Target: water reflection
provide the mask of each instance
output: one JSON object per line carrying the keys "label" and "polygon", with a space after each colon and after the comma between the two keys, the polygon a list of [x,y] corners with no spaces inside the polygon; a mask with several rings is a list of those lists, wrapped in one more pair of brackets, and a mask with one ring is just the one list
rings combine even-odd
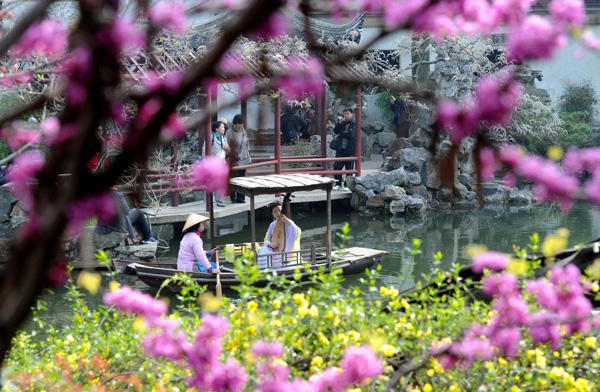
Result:
{"label": "water reflection", "polygon": [[[432,255],[440,250],[443,254],[442,267],[447,269],[454,263],[467,263],[462,250],[471,243],[486,244],[490,249],[511,253],[513,245],[524,246],[529,242],[528,236],[537,231],[541,238],[558,228],[565,227],[571,231],[570,245],[581,243],[600,237],[600,215],[595,207],[589,204],[579,203],[566,216],[555,207],[546,205],[533,208],[515,208],[509,207],[487,208],[480,211],[470,211],[439,213],[430,213],[425,216],[391,217],[383,215],[369,216],[350,211],[337,211],[332,217],[333,229],[338,232],[345,222],[350,223],[352,239],[349,245],[373,248],[389,251],[389,255],[382,264],[381,283],[403,289],[414,286],[413,278],[399,278],[398,274],[411,275],[418,278],[430,271],[433,260]],[[294,211],[293,220],[303,229],[302,244],[325,244],[326,218],[324,211]],[[250,238],[248,217],[243,214],[216,227],[218,233],[217,244],[248,242]],[[43,318],[54,324],[64,324],[66,315],[70,314],[68,302],[63,298],[67,290],[57,290],[56,295],[43,297],[48,301],[49,311],[43,313]],[[169,242],[170,250],[161,255],[161,262],[175,262],[181,236],[178,229],[162,230],[173,233],[173,237]],[[133,277],[119,276],[119,282],[153,295],[157,292]],[[422,253],[414,258],[405,248],[412,247],[412,242],[415,237],[422,239]],[[262,239],[270,222],[264,215],[257,223],[257,238]],[[351,276],[346,279],[346,286],[357,285],[361,276]],[[87,296],[91,307],[97,306],[100,297]],[[236,293],[225,290],[224,295],[231,297]],[[332,232],[332,239],[337,237]]]}

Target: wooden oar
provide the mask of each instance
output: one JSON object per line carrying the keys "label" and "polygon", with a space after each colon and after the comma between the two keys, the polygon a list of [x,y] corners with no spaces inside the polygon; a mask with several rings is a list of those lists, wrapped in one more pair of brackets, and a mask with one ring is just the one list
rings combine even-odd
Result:
{"label": "wooden oar", "polygon": [[[215,293],[218,300],[220,301],[222,298],[222,288],[220,278],[220,274],[217,274],[217,281],[215,289]],[[218,248],[215,252],[217,269],[219,269],[219,251]]]}

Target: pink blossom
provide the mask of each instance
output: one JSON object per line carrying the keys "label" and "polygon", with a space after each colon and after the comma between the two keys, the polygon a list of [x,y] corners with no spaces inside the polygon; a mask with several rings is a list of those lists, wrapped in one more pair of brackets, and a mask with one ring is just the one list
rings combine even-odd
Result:
{"label": "pink blossom", "polygon": [[236,359],[230,357],[227,362],[212,369],[212,376],[208,386],[210,390],[218,392],[241,392],[248,378],[244,368],[240,365]]}
{"label": "pink blossom", "polygon": [[521,89],[520,84],[513,79],[512,74],[506,72],[495,76],[488,76],[481,79],[478,84],[476,89],[476,93],[478,100],[478,105],[477,109],[481,121],[486,121],[490,127],[497,124],[507,125],[510,121],[512,112],[519,102],[521,95]]}
{"label": "pink blossom", "polygon": [[327,369],[317,376],[313,382],[317,390],[323,391],[327,391],[338,392],[343,390],[346,386],[342,376],[343,372],[341,369],[332,367]]}
{"label": "pink blossom", "polygon": [[97,34],[97,40],[103,45],[112,48],[119,53],[123,53],[135,50],[139,48],[145,48],[147,39],[146,34],[141,30],[138,27],[134,20],[126,16],[117,16],[113,21],[112,25]]}
{"label": "pink blossom", "polygon": [[491,296],[504,295],[515,293],[518,291],[518,286],[516,277],[512,274],[504,273],[502,274],[494,274],[487,276],[483,282],[483,291],[487,294]]}
{"label": "pink blossom", "polygon": [[508,261],[507,257],[503,253],[492,251],[488,251],[482,253],[478,255],[473,258],[473,262],[472,271],[476,273],[482,273],[484,269],[488,269],[493,271],[497,271],[506,269],[508,265]]}
{"label": "pink blossom", "polygon": [[137,116],[135,120],[137,127],[142,128],[146,127],[153,117],[159,111],[162,106],[162,101],[158,98],[152,98],[144,103],[140,108]]}
{"label": "pink blossom", "polygon": [[579,188],[579,183],[577,179],[561,170],[554,161],[548,160],[535,156],[526,156],[514,149],[514,147],[505,147],[501,149],[499,156],[502,161],[514,169],[516,174],[533,182],[537,188],[535,188],[536,196],[542,201],[549,201],[555,199],[561,200],[563,207],[568,206]]}
{"label": "pink blossom", "polygon": [[496,164],[495,154],[494,150],[488,147],[481,148],[481,150],[479,158],[480,162],[480,166],[481,174],[483,181],[491,181],[495,178]]}
{"label": "pink blossom", "polygon": [[291,32],[291,27],[287,18],[281,11],[275,11],[268,17],[266,21],[252,31],[251,34],[256,36],[265,40],[271,39],[276,37],[288,34]]}
{"label": "pink blossom", "polygon": [[415,15],[420,12],[429,4],[429,0],[402,0],[400,1],[389,1],[383,8],[383,20],[387,29],[392,30],[404,25]]}
{"label": "pink blossom", "polygon": [[51,137],[55,137],[59,131],[61,126],[60,122],[57,117],[52,116],[45,119],[40,125],[40,130],[44,136]]}
{"label": "pink blossom", "polygon": [[469,338],[471,339],[466,339],[461,342],[456,342],[451,345],[450,350],[451,354],[459,358],[460,362],[464,367],[468,367],[477,360],[484,361],[490,360],[494,355],[492,346],[488,340],[477,338]]}
{"label": "pink blossom", "polygon": [[590,49],[593,50],[599,50],[600,48],[600,39],[590,30],[586,30],[582,35],[582,40],[585,46]]}
{"label": "pink blossom", "polygon": [[553,23],[564,24],[574,28],[581,28],[585,23],[586,19],[584,2],[581,0],[552,0],[548,6]]}
{"label": "pink blossom", "polygon": [[204,185],[208,191],[217,192],[220,194],[227,194],[229,173],[229,169],[228,164],[219,159],[209,156],[194,164],[189,175],[197,185]]}
{"label": "pink blossom", "polygon": [[183,33],[186,28],[186,14],[185,3],[182,1],[177,1],[169,2],[162,0],[152,5],[148,10],[148,19],[159,26],[177,33]]}
{"label": "pink blossom", "polygon": [[[360,0],[358,8],[366,12],[379,12],[384,11],[387,7],[388,6],[392,6],[398,2],[391,2],[390,4],[386,4],[384,1],[380,0]],[[385,13],[384,16],[385,18]]]}
{"label": "pink blossom", "polygon": [[190,345],[187,341],[186,335],[183,331],[179,331],[168,333],[164,331],[156,332],[147,335],[142,341],[142,346],[148,353],[154,357],[164,357],[176,361],[181,359],[186,350],[186,347]]}
{"label": "pink blossom", "polygon": [[12,190],[20,199],[28,210],[33,210],[34,199],[30,182],[41,170],[45,162],[45,157],[40,151],[35,150],[33,151],[26,151],[15,158],[14,163],[7,177],[7,181],[11,183]]}
{"label": "pink blossom", "polygon": [[529,334],[535,343],[542,343],[551,342],[551,346],[553,350],[557,350],[559,347],[562,339],[559,326],[554,322],[549,314],[543,313],[536,313],[530,315],[528,323],[530,325]]}
{"label": "pink blossom", "polygon": [[122,126],[126,124],[127,120],[127,116],[125,112],[125,107],[123,102],[119,100],[115,100],[110,103],[109,111],[110,113],[110,118],[118,124]]}
{"label": "pink blossom", "polygon": [[0,78],[0,86],[7,87],[11,87],[16,85],[27,84],[34,80],[34,73],[27,71],[19,72],[14,74],[4,75]]}
{"label": "pink blossom", "polygon": [[46,19],[33,24],[25,32],[17,43],[12,46],[11,50],[11,54],[18,57],[25,56],[23,57],[42,56],[57,57],[64,53],[68,46],[68,31],[62,23],[56,20],[50,20]]}
{"label": "pink blossom", "polygon": [[114,291],[107,292],[103,298],[104,304],[108,306],[115,306],[116,309],[123,312],[142,315],[148,319],[157,318],[167,313],[167,304],[163,301],[155,299],[149,295],[142,293],[127,286],[122,286],[122,287]]}
{"label": "pink blossom", "polygon": [[460,29],[466,34],[487,33],[491,31],[495,26],[496,17],[494,13],[496,10],[492,8],[488,1],[484,0],[464,0],[459,3],[460,8],[458,14],[455,19]]}
{"label": "pink blossom", "polygon": [[72,80],[80,84],[84,84],[92,79],[93,64],[92,63],[93,60],[91,50],[87,47],[77,46],[69,55],[65,62],[63,64],[63,73]]}
{"label": "pink blossom", "polygon": [[471,99],[465,99],[463,103],[464,108],[461,108],[456,102],[449,100],[442,100],[438,106],[438,120],[441,128],[448,132],[453,143],[458,144],[466,137],[474,133],[479,123],[479,116],[475,109],[475,101]]}
{"label": "pink blossom", "polygon": [[222,72],[228,74],[236,74],[241,73],[246,70],[246,66],[243,59],[239,56],[231,53],[227,53],[222,56],[219,62],[219,66]]}
{"label": "pink blossom", "polygon": [[186,134],[187,126],[185,120],[177,113],[173,112],[169,117],[167,122],[166,122],[161,130],[161,136],[168,140],[177,138],[181,137]]}
{"label": "pink blossom", "polygon": [[51,145],[60,144],[66,142],[70,140],[77,135],[78,129],[75,124],[71,123],[72,124],[64,124],[60,129],[58,133],[54,135],[48,135],[46,138],[48,144]]}
{"label": "pink blossom", "polygon": [[494,346],[498,347],[503,351],[505,356],[510,357],[514,357],[518,354],[519,348],[519,344],[522,338],[521,331],[516,327],[510,327],[508,328],[501,328],[490,338]]}
{"label": "pink blossom", "polygon": [[509,36],[507,47],[509,54],[508,61],[515,61],[519,62],[531,59],[550,59],[553,54],[554,48],[561,45],[560,36],[556,31],[553,25],[547,20],[537,15],[533,15],[527,17],[519,27],[512,30]]}
{"label": "pink blossom", "polygon": [[79,83],[73,81],[68,87],[65,95],[67,99],[69,105],[76,107],[83,105],[87,96],[87,91],[85,86]]}
{"label": "pink blossom", "polygon": [[86,197],[78,200],[71,204],[67,213],[69,235],[73,237],[80,233],[83,228],[85,221],[93,217],[97,217],[105,221],[109,221],[115,216],[116,210],[112,195],[108,192],[102,192],[102,193]]}
{"label": "pink blossom", "polygon": [[229,330],[229,325],[226,319],[220,316],[210,314],[206,314],[203,318],[202,327],[197,331],[196,340],[201,341],[211,338],[220,338]]}
{"label": "pink blossom", "polygon": [[252,352],[255,356],[259,358],[264,357],[268,357],[270,358],[284,355],[283,354],[283,346],[279,342],[275,342],[271,344],[264,341],[256,342],[252,348]]}
{"label": "pink blossom", "polygon": [[354,346],[348,347],[344,353],[340,363],[343,373],[342,377],[347,386],[357,383],[362,383],[379,375],[382,374],[383,370],[382,364],[370,347],[366,345],[364,346]]}
{"label": "pink blossom", "polygon": [[516,294],[511,294],[497,297],[493,307],[497,314],[495,321],[503,327],[522,326],[526,324],[530,313],[529,312],[528,304],[521,297]]}
{"label": "pink blossom", "polygon": [[595,148],[577,149],[572,148],[568,150],[563,161],[566,168],[570,171],[577,174],[581,174],[586,170],[591,173],[600,172],[600,148],[594,147]]}
{"label": "pink blossom", "polygon": [[454,36],[457,32],[457,28],[451,17],[454,12],[455,5],[453,4],[444,2],[430,6],[422,12],[414,16],[411,22],[411,26],[414,31],[420,33],[431,34],[434,40],[435,40],[439,43],[441,39],[446,36]]}
{"label": "pink blossom", "polygon": [[323,62],[315,57],[311,56],[307,58],[302,58],[297,56],[293,56],[288,60],[287,69],[285,74],[276,78],[274,82],[275,87],[284,90],[287,98],[299,100],[306,94],[318,96],[322,93],[325,76]]}
{"label": "pink blossom", "polygon": [[68,263],[66,258],[62,257],[53,261],[48,270],[47,276],[51,287],[59,287],[65,284],[69,277],[68,269],[67,267]]}
{"label": "pink blossom", "polygon": [[586,183],[584,189],[585,195],[587,199],[593,202],[598,206],[600,206],[600,175],[594,175],[591,180]]}
{"label": "pink blossom", "polygon": [[558,304],[558,300],[556,288],[552,285],[545,279],[537,279],[539,280],[527,282],[526,291],[534,296],[541,305],[549,309],[555,310]]}
{"label": "pink blossom", "polygon": [[23,128],[17,127],[19,128],[5,128],[0,131],[0,136],[7,141],[8,145],[14,150],[17,150],[25,144],[30,143],[36,145],[40,142],[41,138],[40,133],[36,130],[29,129]]}
{"label": "pink blossom", "polygon": [[495,24],[498,26],[503,23],[507,23],[509,26],[513,27],[519,24],[526,17],[530,10],[532,5],[535,4],[537,0],[492,0],[492,6],[495,12],[493,14],[496,19]]}

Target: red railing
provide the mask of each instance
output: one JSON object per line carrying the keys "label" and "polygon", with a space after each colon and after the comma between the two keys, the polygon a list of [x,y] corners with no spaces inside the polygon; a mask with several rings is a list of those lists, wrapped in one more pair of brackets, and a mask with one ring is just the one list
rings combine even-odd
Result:
{"label": "red railing", "polygon": [[[254,169],[272,166],[272,169],[254,170],[247,171],[247,175],[286,174],[295,173],[315,174],[320,175],[349,174],[361,176],[361,89],[358,85],[356,97],[357,107],[355,112],[356,132],[356,157],[345,157],[327,158],[326,106],[326,86],[321,96],[316,98],[317,120],[320,129],[321,143],[321,155],[299,156],[281,156],[281,136],[280,125],[281,99],[279,95],[275,100],[274,142],[274,157],[258,157],[253,159],[255,163],[233,168],[238,170],[249,169]],[[171,204],[176,207],[179,201],[177,192],[205,190],[203,186],[193,187],[182,187],[174,183],[175,176],[171,174],[159,173],[157,174],[149,174],[145,177],[152,180],[169,179],[165,181],[146,184],[146,189],[153,193],[171,193]],[[208,141],[212,139],[211,123],[213,119],[208,118],[204,126],[198,130],[199,142],[199,155],[203,154],[202,147],[205,143],[205,155],[210,157],[212,146]],[[327,170],[327,163],[349,161],[355,162],[355,170]],[[172,143],[171,165],[173,172],[177,172],[177,142]],[[320,166],[300,168],[282,168],[283,164],[304,164],[320,164]],[[204,102],[208,108],[216,104],[216,98],[209,93]],[[131,193],[134,189],[123,187],[123,193]],[[245,100],[242,104],[242,112],[246,111],[246,103]]]}

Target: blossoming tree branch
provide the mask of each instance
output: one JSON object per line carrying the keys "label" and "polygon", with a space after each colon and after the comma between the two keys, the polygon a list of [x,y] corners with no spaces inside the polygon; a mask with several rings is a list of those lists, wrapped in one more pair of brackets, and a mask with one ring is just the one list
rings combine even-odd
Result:
{"label": "blossoming tree branch", "polygon": [[[578,37],[589,50],[599,50],[600,40],[585,28],[585,12],[582,0],[551,0],[548,6],[549,16],[529,15],[533,1],[439,0],[275,1],[271,0],[206,2],[202,1],[77,1],[78,17],[73,26],[45,17],[53,1],[39,0],[13,24],[12,28],[0,41],[2,64],[1,85],[8,89],[19,88],[35,79],[38,67],[52,68],[53,80],[37,99],[1,119],[1,136],[18,154],[9,180],[30,214],[13,246],[12,255],[1,278],[0,299],[0,356],[4,358],[11,340],[41,290],[56,279],[65,268],[59,240],[67,229],[77,230],[90,213],[101,217],[111,213],[112,207],[105,192],[133,164],[144,164],[155,147],[179,137],[189,128],[205,121],[212,113],[207,110],[188,120],[177,114],[177,106],[199,86],[209,92],[220,77],[241,82],[243,97],[272,89],[285,91],[291,96],[319,93],[324,80],[336,70],[336,79],[349,82],[392,83],[387,79],[359,80],[338,70],[359,60],[374,42],[405,28],[440,42],[448,35],[487,35],[506,29],[508,60],[517,65],[530,60],[551,58],[569,36]],[[514,146],[494,146],[488,137],[495,125],[509,124],[523,90],[511,71],[502,71],[481,79],[474,93],[462,102],[440,101],[438,108],[438,132],[448,133],[456,148],[465,137],[476,137],[480,146],[475,150],[482,178],[489,178],[503,165],[508,168],[507,182],[521,176],[535,183],[541,200],[559,200],[565,209],[580,192],[599,204],[600,170],[598,150],[569,151],[562,166],[553,161],[530,157]],[[382,14],[385,29],[368,43],[332,54],[306,28],[307,52],[289,59],[285,67],[272,69],[263,61],[269,83],[261,84],[234,53],[235,41],[245,34],[266,42],[291,32],[280,8],[297,8],[306,15],[321,11],[339,17],[362,11]],[[169,72],[150,62],[148,76],[141,89],[128,85],[123,66],[124,57],[152,51],[163,36],[185,34],[188,17],[202,11],[229,8],[239,11],[237,21],[225,27],[216,40],[186,69]],[[101,149],[94,140],[97,128],[109,120],[125,130],[118,155],[106,170],[96,173],[87,172],[85,163]],[[228,170],[196,167],[195,180],[211,190],[225,190]],[[33,130],[16,121],[25,114],[45,109],[57,96],[63,99],[62,107]],[[408,82],[394,86],[412,94],[413,99],[434,98],[427,89]],[[160,353],[202,365],[190,347],[181,344],[176,351]],[[343,386],[376,375],[378,368],[347,370],[360,373],[341,380]],[[276,381],[285,376],[268,361],[261,372]],[[281,349],[275,346],[256,348],[258,357],[270,357]],[[42,142],[50,147],[47,155],[25,148]],[[157,323],[155,327],[168,330],[171,337],[176,337],[176,326]],[[579,182],[578,175],[586,170],[592,177],[585,185]],[[237,390],[243,376],[234,384],[212,389]],[[237,371],[234,363],[219,368],[221,372]],[[346,355],[371,357],[358,349]],[[37,65],[31,70],[17,66],[29,62]],[[191,383],[202,386],[212,380],[197,379]],[[495,293],[491,279],[487,290]],[[220,320],[208,320],[206,328]],[[150,351],[159,347],[147,342]],[[447,183],[454,176],[446,172]],[[124,107],[135,107],[133,114]],[[453,359],[462,351],[456,348]]]}

